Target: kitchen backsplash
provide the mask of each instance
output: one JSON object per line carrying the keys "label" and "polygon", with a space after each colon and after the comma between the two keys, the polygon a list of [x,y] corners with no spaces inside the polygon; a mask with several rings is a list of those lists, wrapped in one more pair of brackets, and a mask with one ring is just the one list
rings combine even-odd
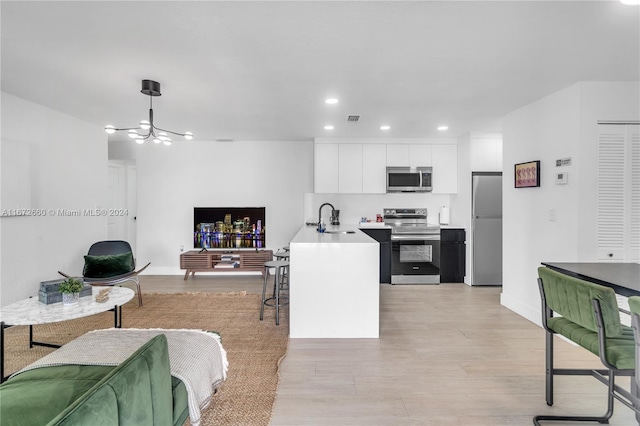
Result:
{"label": "kitchen backsplash", "polygon": [[[430,193],[424,194],[326,194],[305,193],[304,198],[304,216],[306,222],[318,222],[318,209],[321,204],[327,202],[331,203],[336,209],[340,210],[340,223],[346,225],[359,223],[362,216],[375,222],[376,214],[383,214],[383,208],[428,208],[428,223],[438,224],[438,215],[442,206],[451,207],[451,195]],[[323,216],[327,221],[331,212],[326,207],[323,211]]]}

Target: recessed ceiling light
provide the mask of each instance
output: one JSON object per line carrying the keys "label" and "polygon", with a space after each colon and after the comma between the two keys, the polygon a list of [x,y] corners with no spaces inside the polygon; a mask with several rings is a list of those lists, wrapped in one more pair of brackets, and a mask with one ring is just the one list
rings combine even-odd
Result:
{"label": "recessed ceiling light", "polygon": [[640,0],[620,0],[621,2],[622,3],[626,5],[640,5]]}
{"label": "recessed ceiling light", "polygon": [[437,130],[442,131],[448,130],[448,126],[445,125],[437,127]]}
{"label": "recessed ceiling light", "polygon": [[324,128],[326,130],[333,130],[334,128],[334,126],[332,125],[325,125]]}
{"label": "recessed ceiling light", "polygon": [[337,104],[339,102],[338,99],[334,98],[330,98],[325,100],[325,103],[330,104]]}
{"label": "recessed ceiling light", "polygon": [[391,127],[388,125],[382,125],[381,127],[380,125],[380,130],[389,130]]}

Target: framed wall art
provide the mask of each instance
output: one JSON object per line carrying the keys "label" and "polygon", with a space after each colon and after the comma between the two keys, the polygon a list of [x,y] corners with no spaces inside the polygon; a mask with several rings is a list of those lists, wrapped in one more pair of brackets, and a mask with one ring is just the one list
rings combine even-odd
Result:
{"label": "framed wall art", "polygon": [[515,164],[514,176],[515,182],[515,188],[534,187],[540,187],[540,161],[530,161],[530,162]]}

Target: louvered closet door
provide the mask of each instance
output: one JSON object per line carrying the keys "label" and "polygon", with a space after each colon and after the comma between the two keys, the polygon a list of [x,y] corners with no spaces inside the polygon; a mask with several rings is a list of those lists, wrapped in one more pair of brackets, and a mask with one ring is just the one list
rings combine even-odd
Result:
{"label": "louvered closet door", "polygon": [[638,261],[640,257],[640,138],[639,125],[614,125],[599,125],[597,188],[597,234],[598,260],[627,261]]}
{"label": "louvered closet door", "polygon": [[630,202],[630,223],[629,246],[628,261],[640,262],[640,125],[627,126],[627,138],[630,142],[630,154],[631,158],[630,171],[630,192],[629,196]]}

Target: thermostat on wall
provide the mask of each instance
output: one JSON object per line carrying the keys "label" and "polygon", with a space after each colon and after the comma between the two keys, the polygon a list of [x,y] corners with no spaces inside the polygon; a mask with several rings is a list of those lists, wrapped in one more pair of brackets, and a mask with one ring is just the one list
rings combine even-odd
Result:
{"label": "thermostat on wall", "polygon": [[564,173],[556,173],[556,184],[558,185],[567,184],[568,180],[568,173],[566,172],[562,172]]}

